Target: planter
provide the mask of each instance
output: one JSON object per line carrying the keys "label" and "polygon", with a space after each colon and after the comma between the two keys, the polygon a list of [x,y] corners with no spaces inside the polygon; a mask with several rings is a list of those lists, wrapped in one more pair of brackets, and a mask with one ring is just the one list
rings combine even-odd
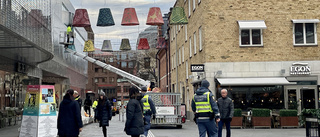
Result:
{"label": "planter", "polygon": [[299,120],[298,122],[298,117],[297,116],[294,116],[290,117],[280,117],[280,124],[281,128],[286,127],[298,127],[299,125],[298,124]]}
{"label": "planter", "polygon": [[117,113],[113,111],[112,114],[112,116],[115,116],[116,114]]}
{"label": "planter", "polygon": [[243,117],[233,117],[231,122],[230,125],[232,127],[238,127],[242,128],[243,124]]}
{"label": "planter", "polygon": [[254,128],[259,127],[264,127],[271,128],[271,118],[269,117],[252,117],[252,125]]}

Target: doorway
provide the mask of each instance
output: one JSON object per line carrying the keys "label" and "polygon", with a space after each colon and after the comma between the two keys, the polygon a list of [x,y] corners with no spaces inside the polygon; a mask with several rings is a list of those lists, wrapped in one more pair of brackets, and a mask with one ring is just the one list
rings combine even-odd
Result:
{"label": "doorway", "polygon": [[317,101],[319,94],[318,96],[317,86],[313,85],[291,85],[289,86],[285,86],[285,108],[288,109],[297,109],[298,111],[298,113],[300,113],[302,109],[317,109],[318,107],[318,99]]}

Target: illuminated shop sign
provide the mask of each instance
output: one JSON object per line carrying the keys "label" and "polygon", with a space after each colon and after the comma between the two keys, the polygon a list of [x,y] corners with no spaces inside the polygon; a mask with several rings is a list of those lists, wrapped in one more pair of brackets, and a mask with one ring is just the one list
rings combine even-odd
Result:
{"label": "illuminated shop sign", "polygon": [[204,65],[202,64],[199,64],[195,65],[191,65],[191,72],[204,72]]}
{"label": "illuminated shop sign", "polygon": [[290,74],[293,75],[310,75],[311,73],[311,67],[307,65],[309,64],[307,63],[293,63],[291,67],[290,68]]}

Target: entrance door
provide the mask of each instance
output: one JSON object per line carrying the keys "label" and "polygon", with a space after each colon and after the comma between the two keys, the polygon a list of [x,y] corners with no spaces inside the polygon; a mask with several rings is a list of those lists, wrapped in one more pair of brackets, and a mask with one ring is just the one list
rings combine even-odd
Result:
{"label": "entrance door", "polygon": [[315,89],[300,89],[301,101],[301,109],[315,109],[316,107],[316,102]]}
{"label": "entrance door", "polygon": [[297,109],[298,111],[298,113],[300,113],[302,109],[314,109],[318,108],[318,104],[316,99],[318,99],[317,88],[317,86],[313,85],[291,85],[289,86],[285,86],[285,108],[288,109]]}

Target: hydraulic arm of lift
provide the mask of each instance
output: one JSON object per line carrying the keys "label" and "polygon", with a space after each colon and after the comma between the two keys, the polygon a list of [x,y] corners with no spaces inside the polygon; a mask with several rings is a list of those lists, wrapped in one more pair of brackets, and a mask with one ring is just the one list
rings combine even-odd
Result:
{"label": "hydraulic arm of lift", "polygon": [[102,67],[103,68],[115,73],[129,80],[129,82],[135,86],[132,82],[134,82],[141,85],[142,86],[150,86],[150,81],[147,81],[140,78],[124,71],[115,67],[112,66],[112,65],[104,63],[100,61],[83,54],[79,53],[68,48],[64,49],[74,55],[78,56],[90,62]]}

